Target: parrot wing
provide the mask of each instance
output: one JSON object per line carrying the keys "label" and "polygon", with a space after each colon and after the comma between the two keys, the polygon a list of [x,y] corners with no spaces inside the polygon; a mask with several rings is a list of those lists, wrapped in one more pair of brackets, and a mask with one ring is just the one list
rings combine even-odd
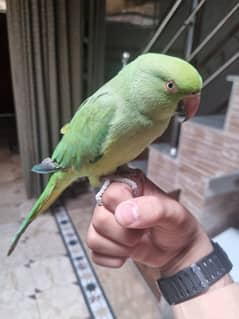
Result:
{"label": "parrot wing", "polygon": [[109,93],[105,92],[97,95],[94,95],[86,101],[73,117],[70,123],[64,126],[61,131],[64,134],[61,140],[57,146],[52,156],[52,160],[56,162],[61,168],[70,168],[79,169],[83,162],[87,161],[93,163],[103,156],[102,151],[102,147],[110,127],[115,111],[116,106],[114,97]]}

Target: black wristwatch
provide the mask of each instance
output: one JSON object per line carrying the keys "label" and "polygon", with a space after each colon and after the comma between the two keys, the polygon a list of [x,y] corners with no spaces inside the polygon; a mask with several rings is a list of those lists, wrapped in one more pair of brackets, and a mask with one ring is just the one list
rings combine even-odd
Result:
{"label": "black wristwatch", "polygon": [[186,268],[169,277],[162,278],[157,281],[161,292],[167,301],[170,305],[174,305],[185,301],[197,296],[202,293],[206,291],[210,286],[221,278],[226,274],[230,272],[232,268],[232,264],[224,250],[220,247],[218,243],[212,242],[214,249],[210,254],[204,257],[197,262]]}

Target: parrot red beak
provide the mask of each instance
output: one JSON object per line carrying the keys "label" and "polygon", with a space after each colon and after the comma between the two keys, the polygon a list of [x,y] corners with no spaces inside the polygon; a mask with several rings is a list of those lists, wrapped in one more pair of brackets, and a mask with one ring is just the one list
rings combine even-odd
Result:
{"label": "parrot red beak", "polygon": [[183,108],[186,116],[185,117],[184,122],[188,120],[194,116],[197,112],[199,108],[200,102],[200,93],[195,93],[197,94],[192,94],[187,96],[182,100],[183,104]]}

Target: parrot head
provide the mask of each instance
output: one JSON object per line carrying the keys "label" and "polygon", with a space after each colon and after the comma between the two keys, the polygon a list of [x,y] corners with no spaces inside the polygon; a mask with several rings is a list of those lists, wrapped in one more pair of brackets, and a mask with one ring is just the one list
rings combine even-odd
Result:
{"label": "parrot head", "polygon": [[173,105],[183,105],[183,109],[185,113],[185,120],[189,119],[195,115],[198,110],[200,102],[200,92],[202,88],[202,78],[196,69],[189,63],[182,59],[166,55],[154,53],[147,53],[137,58],[138,62],[138,68],[143,75],[142,78],[147,78],[148,75],[151,79],[151,82],[153,86],[152,91],[157,92],[160,105],[166,106]]}

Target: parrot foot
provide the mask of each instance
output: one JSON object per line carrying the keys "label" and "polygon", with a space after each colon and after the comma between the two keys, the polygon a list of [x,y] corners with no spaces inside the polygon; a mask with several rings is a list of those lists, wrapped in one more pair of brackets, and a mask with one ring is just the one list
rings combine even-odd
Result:
{"label": "parrot foot", "polygon": [[[143,185],[145,178],[143,174],[140,170],[136,169],[131,169],[129,168],[126,174],[131,176],[129,177],[117,175],[111,175],[106,177],[101,188],[95,197],[98,206],[103,206],[103,201],[102,199],[105,192],[112,182],[124,183],[125,184],[129,186],[131,190],[134,197],[141,196],[142,192]],[[121,171],[118,172],[121,173]]]}
{"label": "parrot foot", "polygon": [[105,179],[102,186],[101,186],[100,190],[96,193],[95,197],[97,205],[99,206],[103,206],[103,202],[102,199],[103,195],[109,186],[111,182],[111,180],[109,179]]}

